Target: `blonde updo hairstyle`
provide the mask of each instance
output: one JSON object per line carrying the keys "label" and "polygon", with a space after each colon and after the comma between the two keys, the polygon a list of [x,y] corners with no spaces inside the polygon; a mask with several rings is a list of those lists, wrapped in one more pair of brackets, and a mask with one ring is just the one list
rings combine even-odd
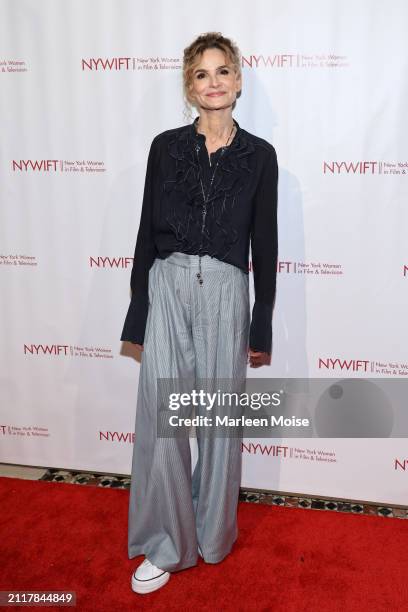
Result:
{"label": "blonde updo hairstyle", "polygon": [[[192,116],[192,107],[195,106],[194,101],[190,96],[190,91],[192,83],[192,77],[194,69],[199,62],[204,51],[211,48],[216,48],[224,52],[228,61],[233,65],[236,75],[242,76],[241,65],[241,54],[239,49],[235,43],[229,38],[225,37],[219,32],[210,32],[200,35],[188,46],[184,49],[183,62],[183,90],[185,107],[184,112],[187,120],[191,122]],[[237,97],[242,93],[238,92]]]}

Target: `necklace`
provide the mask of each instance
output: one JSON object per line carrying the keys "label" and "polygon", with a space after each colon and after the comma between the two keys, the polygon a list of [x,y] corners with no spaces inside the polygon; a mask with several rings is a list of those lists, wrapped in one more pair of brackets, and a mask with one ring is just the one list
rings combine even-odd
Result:
{"label": "necklace", "polygon": [[[207,212],[207,205],[212,186],[217,169],[221,158],[227,148],[227,146],[233,132],[236,123],[234,123],[226,143],[221,149],[221,154],[217,161],[217,162],[211,176],[210,183],[207,194],[205,194],[204,189],[200,164],[199,159],[199,152],[201,147],[198,142],[195,147],[199,171],[199,177],[203,198],[203,210],[202,214],[201,237],[201,241],[199,259],[199,272],[196,274],[200,287],[203,283],[202,273],[201,266],[201,253],[203,241],[203,234],[205,225],[205,221]],[[209,158],[210,166],[211,168],[211,158],[209,153]]]}
{"label": "necklace", "polygon": [[[222,148],[221,146],[222,152],[221,154],[223,154],[224,150],[225,147],[227,146],[233,132],[235,126],[234,119],[233,121],[233,125],[230,133],[226,143]],[[211,154],[208,154],[210,167],[211,167]],[[199,123],[198,121],[196,128],[197,134],[198,132],[198,130],[197,129],[199,125]]]}

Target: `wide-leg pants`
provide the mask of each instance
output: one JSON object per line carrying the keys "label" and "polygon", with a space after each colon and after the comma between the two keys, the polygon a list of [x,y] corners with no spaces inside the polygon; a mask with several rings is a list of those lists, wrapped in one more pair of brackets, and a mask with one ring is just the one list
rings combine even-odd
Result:
{"label": "wide-leg pants", "polygon": [[214,380],[214,392],[217,379],[228,379],[241,390],[246,374],[250,319],[249,290],[249,276],[240,268],[206,255],[201,257],[203,285],[198,282],[198,256],[174,251],[167,259],[156,259],[149,272],[149,305],[139,377],[128,520],[128,558],[143,554],[157,567],[172,572],[197,565],[199,544],[206,563],[218,563],[229,553],[238,536],[237,511],[242,461],[240,437],[218,437],[197,433],[198,457],[193,475],[189,437],[161,437],[157,435],[157,378],[207,379],[207,387]]}

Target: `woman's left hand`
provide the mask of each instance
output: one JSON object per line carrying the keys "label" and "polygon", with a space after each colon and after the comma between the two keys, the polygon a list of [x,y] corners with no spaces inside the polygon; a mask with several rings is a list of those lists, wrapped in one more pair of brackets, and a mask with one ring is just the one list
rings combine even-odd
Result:
{"label": "woman's left hand", "polygon": [[271,354],[266,352],[256,351],[249,348],[248,353],[248,361],[251,367],[257,368],[263,365],[270,365],[271,361]]}

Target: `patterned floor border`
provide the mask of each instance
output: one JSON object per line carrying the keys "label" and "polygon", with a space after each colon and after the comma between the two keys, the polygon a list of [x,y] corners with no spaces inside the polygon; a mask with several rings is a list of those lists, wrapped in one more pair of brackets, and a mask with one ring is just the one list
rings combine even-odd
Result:
{"label": "patterned floor border", "polygon": [[[335,499],[325,497],[311,496],[270,491],[264,491],[253,489],[245,489],[241,488],[239,500],[245,502],[296,508],[322,510],[336,512],[343,512],[355,514],[381,516],[387,518],[408,518],[408,507],[383,505],[359,501]],[[106,475],[98,473],[56,469],[51,468],[39,479],[45,481],[62,482],[82,485],[124,489],[130,489],[130,476],[112,475]]]}

